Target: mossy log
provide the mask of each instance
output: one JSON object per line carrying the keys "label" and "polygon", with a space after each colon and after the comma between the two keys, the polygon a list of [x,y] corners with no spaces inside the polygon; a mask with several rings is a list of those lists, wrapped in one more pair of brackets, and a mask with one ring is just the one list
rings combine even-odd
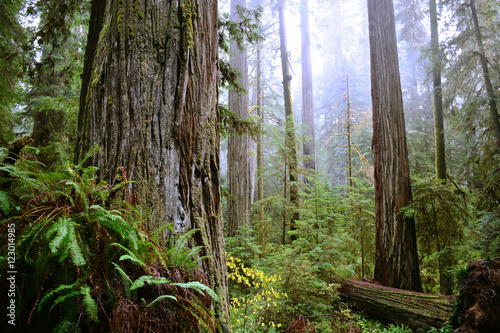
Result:
{"label": "mossy log", "polygon": [[415,330],[420,328],[427,330],[433,327],[442,327],[447,320],[454,309],[455,296],[436,295],[410,291],[387,287],[371,283],[351,280],[344,280],[341,284],[339,291],[342,297],[356,308],[363,311],[368,315],[390,322],[406,325]]}

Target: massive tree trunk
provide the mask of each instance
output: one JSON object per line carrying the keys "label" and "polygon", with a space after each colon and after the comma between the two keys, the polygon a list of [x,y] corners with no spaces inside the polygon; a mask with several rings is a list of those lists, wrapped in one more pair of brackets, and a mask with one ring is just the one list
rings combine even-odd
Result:
{"label": "massive tree trunk", "polygon": [[479,55],[483,71],[484,79],[489,101],[490,110],[492,118],[493,135],[496,141],[497,146],[500,150],[500,121],[499,114],[496,102],[496,96],[492,84],[488,66],[488,62],[485,51],[483,43],[476,9],[475,0],[471,0],[470,7],[471,5],[471,10],[472,18],[474,26],[474,32],[478,46],[479,50]]}
{"label": "massive tree trunk", "polygon": [[[242,223],[250,223],[252,187],[250,167],[250,157],[249,146],[250,136],[246,134],[234,134],[229,137],[228,144],[228,188],[229,192],[228,203],[228,236],[232,237],[235,236],[236,231]],[[236,42],[232,41],[230,46],[231,50],[230,61],[231,66],[240,72],[241,76],[238,81],[243,89],[248,90],[248,75],[247,54],[245,50],[240,50]],[[249,107],[248,97],[245,92],[239,92],[235,89],[229,90],[229,110],[235,114],[239,119],[248,119]],[[237,6],[246,8],[246,0],[231,0],[231,17],[233,21],[239,21]]]}
{"label": "massive tree trunk", "polygon": [[315,143],[315,128],[314,113],[313,94],[312,71],[310,44],[309,21],[309,15],[308,0],[301,0],[300,14],[301,16],[301,54],[302,76],[302,122],[305,127],[305,134],[307,138],[303,143],[303,154],[306,159],[305,164],[305,168],[311,170],[316,170]]}
{"label": "massive tree trunk", "polygon": [[[285,108],[286,124],[285,145],[287,149],[286,153],[287,155],[286,159],[288,163],[290,187],[290,202],[294,205],[293,214],[291,221],[291,230],[295,230],[295,221],[299,220],[298,205],[299,207],[299,194],[297,182],[298,181],[296,143],[295,125],[290,84],[292,77],[289,70],[289,63],[287,49],[287,44],[284,14],[284,6],[285,0],[280,0],[278,4],[279,18],[280,53],[283,79],[284,103]],[[292,235],[292,241],[296,239],[296,236]]]}
{"label": "massive tree trunk", "polygon": [[418,291],[422,290],[420,278],[414,218],[407,218],[401,210],[407,206],[411,199],[410,179],[402,96],[400,79],[394,16],[394,9],[392,0],[368,0],[369,32],[371,67],[373,121],[373,133],[372,147],[374,154],[374,166],[376,205],[376,260],[374,276],[375,280],[387,286]]}
{"label": "massive tree trunk", "polygon": [[[219,168],[219,125],[217,109],[218,90],[217,85],[217,1],[204,1],[200,4],[190,1],[168,2],[124,0],[93,0],[87,52],[85,57],[77,149],[75,159],[78,163],[95,143],[102,149],[87,161],[98,168],[98,177],[111,184],[124,175],[134,182],[126,190],[145,211],[151,210],[144,226],[151,232],[171,222],[175,234],[196,228],[200,229],[191,245],[204,245],[205,256],[201,266],[209,279],[210,285],[219,295],[220,301],[215,304],[215,312],[224,332],[230,332],[228,309],[227,276],[222,223],[220,215]],[[164,231],[160,240],[164,240],[171,235]]]}

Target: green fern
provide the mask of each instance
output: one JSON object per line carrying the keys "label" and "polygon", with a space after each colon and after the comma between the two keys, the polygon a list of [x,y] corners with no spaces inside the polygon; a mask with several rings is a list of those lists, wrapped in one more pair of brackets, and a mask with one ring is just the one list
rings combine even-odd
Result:
{"label": "green fern", "polygon": [[160,284],[164,284],[171,283],[169,282],[171,281],[164,277],[146,276],[141,276],[133,282],[130,288],[131,291],[140,288],[144,287],[146,283],[149,285]]}
{"label": "green fern", "polygon": [[163,300],[168,299],[169,299],[173,300],[177,302],[177,298],[175,296],[169,295],[161,295],[147,305],[147,307],[151,307],[152,306],[156,303]]}
{"label": "green fern", "polygon": [[0,207],[5,215],[8,215],[10,211],[10,204],[8,195],[4,191],[0,191]]}
{"label": "green fern", "polygon": [[112,262],[112,263],[115,267],[115,268],[119,273],[122,278],[123,283],[126,296],[126,298],[130,300],[131,298],[131,292],[130,288],[132,284],[132,282],[128,275],[125,272],[120,266]]}
{"label": "green fern", "polygon": [[129,254],[125,255],[122,255],[119,260],[121,261],[125,260],[129,260],[137,264],[142,267],[146,268],[147,266],[145,262],[137,257],[135,253],[134,253],[130,250],[121,244],[117,243],[112,243],[111,246],[115,246],[123,250]]}
{"label": "green fern", "polygon": [[166,255],[170,261],[170,265],[179,267],[186,266],[193,269],[197,267],[199,260],[201,260],[205,257],[198,257],[198,254],[203,250],[204,246],[199,246],[189,249],[188,245],[189,241],[195,234],[200,229],[192,229],[179,236],[172,237],[169,243],[169,246]]}
{"label": "green fern", "polygon": [[70,320],[65,318],[50,332],[53,333],[67,333],[72,328],[73,324]]}
{"label": "green fern", "polygon": [[49,244],[52,253],[55,254],[60,253],[59,260],[61,263],[69,254],[75,266],[81,266],[85,265],[86,261],[83,254],[83,245],[80,237],[77,231],[78,224],[71,218],[61,217],[51,226],[47,232],[47,240],[51,240]]}
{"label": "green fern", "polygon": [[118,233],[122,238],[122,239],[130,241],[134,247],[134,249],[138,249],[137,237],[137,233],[133,224],[127,222],[120,216],[118,211],[110,211],[105,209],[101,206],[97,205],[93,205],[89,208],[94,212],[96,222],[103,225],[112,230]]}
{"label": "green fern", "polygon": [[182,288],[190,289],[194,290],[203,295],[204,295],[204,291],[216,301],[218,301],[219,300],[217,294],[209,287],[197,281],[190,281],[192,282],[182,283],[171,283],[171,285],[176,286],[178,286]]}
{"label": "green fern", "polygon": [[96,322],[99,322],[98,317],[98,313],[97,306],[94,300],[90,294],[90,288],[91,287],[87,286],[85,287],[81,287],[81,293],[83,296],[82,302],[89,317]]}
{"label": "green fern", "polygon": [[67,294],[63,295],[63,298],[59,297],[55,300],[53,305],[50,310],[56,305],[63,301],[68,297],[72,297],[79,294],[79,290],[76,290],[76,286],[79,282],[79,279],[72,284],[70,285],[61,284],[57,288],[53,290],[43,297],[39,304],[38,305],[37,310],[39,313],[43,306],[47,301],[55,296],[64,292],[70,292]]}

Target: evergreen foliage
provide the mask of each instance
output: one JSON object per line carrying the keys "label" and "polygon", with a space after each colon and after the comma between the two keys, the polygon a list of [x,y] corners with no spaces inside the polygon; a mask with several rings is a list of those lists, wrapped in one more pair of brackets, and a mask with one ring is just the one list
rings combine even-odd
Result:
{"label": "evergreen foliage", "polygon": [[[18,309],[18,325],[26,332],[64,331],[68,329],[86,331],[90,330],[131,332],[144,331],[165,332],[169,331],[190,332],[203,328],[213,333],[219,328],[211,313],[212,301],[218,301],[218,297],[208,285],[208,278],[197,268],[200,248],[189,249],[185,245],[197,230],[184,235],[164,248],[159,246],[154,236],[148,235],[141,226],[142,218],[138,217],[139,207],[134,207],[118,199],[121,191],[129,182],[108,184],[95,178],[96,168],[76,165],[66,162],[63,167],[55,171],[49,171],[27,150],[14,165],[1,164],[0,171],[9,173],[14,180],[9,188],[2,189],[2,219],[0,226],[3,231],[10,224],[14,223],[16,228],[17,269],[23,278],[19,280],[17,295]],[[3,275],[6,270],[7,260],[3,256],[1,264]],[[137,317],[126,315],[135,308]]]}

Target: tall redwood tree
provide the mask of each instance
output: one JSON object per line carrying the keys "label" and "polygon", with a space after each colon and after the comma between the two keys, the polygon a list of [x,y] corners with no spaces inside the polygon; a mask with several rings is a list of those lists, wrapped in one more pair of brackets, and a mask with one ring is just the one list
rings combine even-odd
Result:
{"label": "tall redwood tree", "polygon": [[[252,184],[250,144],[250,136],[245,133],[240,134],[234,133],[228,138],[228,188],[229,192],[228,201],[228,236],[234,237],[239,226],[243,223],[250,223],[252,198],[253,191]],[[242,89],[248,90],[248,73],[247,54],[246,50],[239,48],[235,40],[230,43],[230,65],[239,72],[241,76],[237,79]],[[235,89],[230,89],[228,99],[229,110],[233,113],[240,119],[249,119],[249,102],[246,92],[241,92]],[[241,21],[238,12],[238,8],[246,8],[246,0],[231,0],[231,10],[230,8],[231,19],[236,22]]]}
{"label": "tall redwood tree", "polygon": [[402,208],[406,207],[411,200],[410,178],[402,96],[399,69],[393,0],[368,0],[369,35],[370,45],[373,123],[374,133],[372,143],[372,148],[374,153],[376,209],[376,259],[374,276],[375,280],[387,286],[418,291],[422,290],[419,272],[415,226],[414,217],[408,217],[402,212]]}
{"label": "tall redwood tree", "polygon": [[[171,222],[174,234],[182,234],[194,228],[200,229],[192,241],[192,246],[203,245],[205,252],[201,267],[208,276],[210,285],[218,294],[220,301],[215,303],[215,314],[224,332],[230,332],[226,265],[222,221],[220,217],[219,167],[219,135],[217,71],[218,54],[217,37],[217,1],[182,1],[93,0],[81,95],[78,140],[75,160],[79,162],[94,143],[102,148],[89,162],[99,168],[99,177],[111,185],[124,176],[133,181],[125,191],[146,211],[151,210],[144,226],[152,232]],[[172,235],[167,227],[160,237],[163,241]]]}

